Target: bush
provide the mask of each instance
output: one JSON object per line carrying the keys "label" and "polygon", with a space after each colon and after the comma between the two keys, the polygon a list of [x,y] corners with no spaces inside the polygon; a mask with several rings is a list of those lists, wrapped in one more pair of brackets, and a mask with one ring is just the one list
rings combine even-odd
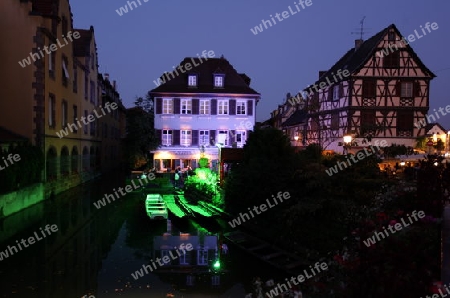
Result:
{"label": "bush", "polygon": [[216,184],[217,180],[217,174],[213,173],[208,169],[196,169],[196,176],[191,176],[185,180],[184,187],[184,194],[186,199],[191,203],[195,204],[199,201],[205,201],[210,203],[214,203],[213,200],[215,197],[217,192],[217,188]]}
{"label": "bush", "polygon": [[[15,190],[41,181],[42,170],[44,167],[44,156],[41,150],[37,147],[28,144],[25,144],[14,147],[10,147],[8,150],[0,151],[0,157],[1,165],[6,169],[0,170],[0,193],[7,193]],[[20,160],[6,167],[4,163],[4,158],[6,161],[9,154],[13,155],[17,154],[20,156]]]}

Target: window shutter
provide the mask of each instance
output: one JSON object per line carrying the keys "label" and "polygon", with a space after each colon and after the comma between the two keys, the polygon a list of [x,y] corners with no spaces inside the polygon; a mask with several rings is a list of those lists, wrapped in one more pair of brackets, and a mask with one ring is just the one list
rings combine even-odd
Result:
{"label": "window shutter", "polygon": [[399,80],[396,85],[396,96],[401,96],[401,83]]}
{"label": "window shutter", "polygon": [[156,138],[159,143],[161,143],[162,137],[162,130],[156,130]]}
{"label": "window shutter", "polygon": [[174,114],[180,114],[180,98],[174,98],[173,100],[174,108],[173,106],[174,112]]}
{"label": "window shutter", "polygon": [[192,99],[192,114],[197,115],[199,114],[199,99]]}
{"label": "window shutter", "polygon": [[249,116],[253,115],[253,100],[248,100],[247,103],[247,115],[251,115]]}
{"label": "window shutter", "polygon": [[173,140],[172,144],[175,145],[180,145],[180,130],[173,130]]}
{"label": "window shutter", "polygon": [[415,97],[419,97],[421,92],[421,88],[420,83],[419,81],[414,81],[413,84],[413,96]]}
{"label": "window shutter", "polygon": [[330,86],[328,89],[328,101],[332,101],[333,99],[333,92],[334,86]]}
{"label": "window shutter", "polygon": [[211,115],[217,115],[217,99],[211,99]]}
{"label": "window shutter", "polygon": [[344,89],[343,83],[340,83],[339,86],[339,98],[342,98],[344,95],[343,89]]}
{"label": "window shutter", "polygon": [[214,130],[210,130],[210,141],[211,145],[213,145],[214,146],[216,142],[216,131]]}
{"label": "window shutter", "polygon": [[197,130],[192,130],[192,146],[197,146],[199,143],[199,131]]}
{"label": "window shutter", "polygon": [[230,99],[229,102],[229,115],[236,115],[236,100],[234,99]]}
{"label": "window shutter", "polygon": [[156,98],[156,109],[155,107],[156,114],[162,114],[162,98]]}
{"label": "window shutter", "polygon": [[236,143],[236,130],[230,130],[229,133],[230,145],[232,146],[235,141]]}

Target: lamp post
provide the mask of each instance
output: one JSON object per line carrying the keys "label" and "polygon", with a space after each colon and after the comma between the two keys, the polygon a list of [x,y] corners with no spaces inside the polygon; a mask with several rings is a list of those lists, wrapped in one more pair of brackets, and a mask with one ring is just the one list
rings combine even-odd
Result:
{"label": "lamp post", "polygon": [[352,140],[352,136],[350,135],[344,135],[343,138],[344,143],[343,150],[344,148],[343,153],[344,154],[348,154],[349,148],[350,150]]}

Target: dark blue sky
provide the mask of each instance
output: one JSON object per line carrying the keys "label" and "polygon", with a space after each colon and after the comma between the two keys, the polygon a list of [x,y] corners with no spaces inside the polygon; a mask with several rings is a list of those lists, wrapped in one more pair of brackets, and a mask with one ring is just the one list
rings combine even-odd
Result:
{"label": "dark blue sky", "polygon": [[[317,80],[318,71],[330,68],[353,44],[358,35],[350,32],[358,31],[361,18],[365,16],[366,40],[393,22],[405,37],[428,22],[437,22],[440,28],[410,44],[420,58],[437,76],[431,83],[431,110],[450,104],[448,88],[450,84],[450,18],[450,0],[421,1],[417,0],[379,0],[375,1],[357,0],[326,1],[312,0],[312,5],[256,35],[249,30],[260,24],[262,19],[268,20],[270,14],[281,13],[291,7],[295,12],[294,0],[199,1],[182,1],[140,0],[141,5],[120,16],[115,10],[127,4],[127,0],[71,0],[75,28],[84,28],[94,25],[99,55],[100,72],[109,72],[111,79],[117,80],[118,88],[125,106],[132,107],[135,96],[143,96],[149,90],[155,87],[153,81],[165,71],[169,71],[187,56],[195,56],[205,50],[213,50],[218,58],[223,54],[239,72],[244,72],[252,79],[251,86],[262,95],[257,110],[257,121],[266,120],[273,109],[282,102],[287,92],[295,93]],[[439,121],[445,128],[450,129],[450,114]]]}

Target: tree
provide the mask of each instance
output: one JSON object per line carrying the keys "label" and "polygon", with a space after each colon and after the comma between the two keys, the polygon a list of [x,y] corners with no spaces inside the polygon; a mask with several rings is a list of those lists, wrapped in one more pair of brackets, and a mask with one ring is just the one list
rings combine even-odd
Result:
{"label": "tree", "polygon": [[130,168],[138,168],[148,163],[149,151],[156,149],[159,145],[159,141],[154,128],[154,121],[153,104],[149,95],[148,92],[145,98],[140,97],[136,98],[134,107],[127,110],[127,114],[126,143],[125,142],[127,156]]}
{"label": "tree", "polygon": [[253,205],[262,203],[273,194],[287,190],[289,186],[294,167],[295,154],[294,149],[290,144],[290,140],[279,130],[272,128],[267,128],[263,129],[257,129],[251,132],[244,148],[243,161],[237,165],[233,167],[233,171],[229,175],[226,182],[225,189],[227,209],[239,212],[245,210]]}
{"label": "tree", "polygon": [[437,139],[436,145],[432,146],[440,153],[443,149],[444,151],[445,146],[444,142],[440,139]]}

